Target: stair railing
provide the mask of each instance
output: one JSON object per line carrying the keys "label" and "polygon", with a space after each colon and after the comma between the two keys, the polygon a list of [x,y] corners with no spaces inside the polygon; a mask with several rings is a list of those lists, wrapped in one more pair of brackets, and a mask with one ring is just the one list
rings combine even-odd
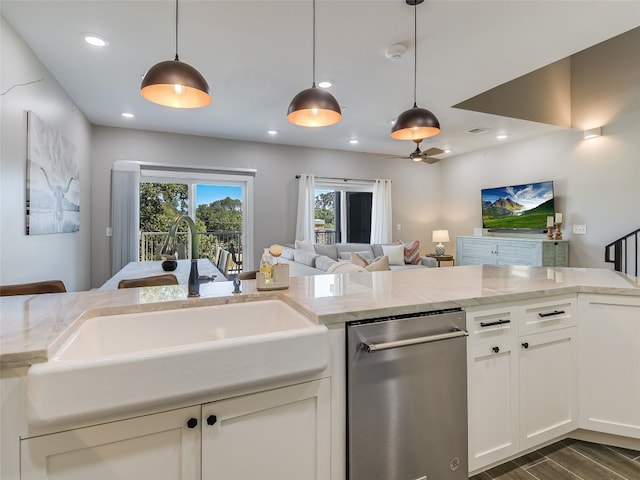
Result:
{"label": "stair railing", "polygon": [[605,262],[614,263],[614,270],[628,274],[629,266],[633,266],[635,270],[634,274],[637,278],[639,269],[638,260],[638,237],[640,229],[634,231],[605,246]]}

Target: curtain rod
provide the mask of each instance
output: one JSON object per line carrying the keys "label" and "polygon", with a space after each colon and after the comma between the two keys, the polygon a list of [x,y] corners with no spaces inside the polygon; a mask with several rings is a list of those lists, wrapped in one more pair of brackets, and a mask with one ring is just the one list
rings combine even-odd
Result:
{"label": "curtain rod", "polygon": [[[375,183],[375,180],[367,179],[354,179],[335,177],[329,177],[315,176],[314,178],[318,180],[329,181],[336,181],[348,183],[351,182],[356,182],[368,184],[372,184]],[[297,179],[299,179],[301,175],[299,174],[294,177]]]}

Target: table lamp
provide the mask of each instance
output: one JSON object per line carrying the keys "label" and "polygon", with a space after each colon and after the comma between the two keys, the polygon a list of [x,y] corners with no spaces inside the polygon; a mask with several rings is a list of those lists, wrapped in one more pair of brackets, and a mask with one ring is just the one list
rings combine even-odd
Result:
{"label": "table lamp", "polygon": [[449,235],[448,230],[435,230],[432,234],[432,239],[433,243],[438,242],[435,249],[435,252],[437,256],[445,255],[445,248],[442,242],[449,242]]}

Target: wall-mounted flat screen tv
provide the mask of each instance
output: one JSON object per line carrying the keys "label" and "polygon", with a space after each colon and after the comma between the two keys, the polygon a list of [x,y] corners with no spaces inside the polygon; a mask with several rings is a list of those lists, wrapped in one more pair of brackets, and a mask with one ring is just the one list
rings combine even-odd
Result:
{"label": "wall-mounted flat screen tv", "polygon": [[548,181],[527,184],[481,189],[483,228],[499,230],[536,230],[545,229],[547,225],[547,217],[555,215],[553,181]]}

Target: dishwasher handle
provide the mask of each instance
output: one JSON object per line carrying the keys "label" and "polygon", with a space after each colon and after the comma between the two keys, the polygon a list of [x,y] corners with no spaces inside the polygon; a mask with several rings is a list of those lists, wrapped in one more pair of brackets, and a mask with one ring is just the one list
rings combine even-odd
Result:
{"label": "dishwasher handle", "polygon": [[454,328],[452,332],[445,333],[426,336],[417,337],[401,340],[387,342],[374,344],[372,343],[362,342],[363,349],[369,353],[396,348],[420,344],[466,336],[470,335],[465,329]]}

